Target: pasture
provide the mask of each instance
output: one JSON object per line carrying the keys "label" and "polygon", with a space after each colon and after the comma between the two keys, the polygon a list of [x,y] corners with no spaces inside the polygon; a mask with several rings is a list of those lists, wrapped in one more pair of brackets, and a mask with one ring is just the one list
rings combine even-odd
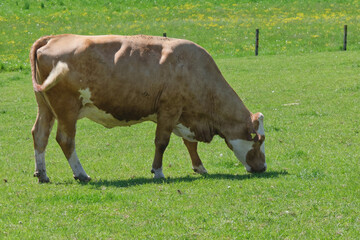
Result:
{"label": "pasture", "polygon": [[[183,1],[179,4],[171,1],[110,1],[106,4],[101,1],[4,1],[0,5],[0,239],[32,239],[36,238],[59,239],[357,239],[360,235],[360,156],[359,152],[360,48],[359,22],[360,2],[356,0],[347,1]],[[173,135],[164,157],[164,173],[167,179],[153,180],[150,172],[154,151],[155,123],[145,123],[129,127],[107,129],[86,119],[78,122],[76,144],[79,157],[85,169],[92,178],[90,183],[79,183],[72,178],[72,172],[55,139],[56,123],[50,137],[46,155],[50,184],[38,184],[34,176],[34,156],[31,129],[36,117],[36,104],[32,88],[28,57],[29,47],[39,36],[64,32],[84,34],[145,34],[160,35],[166,31],[168,36],[193,40],[206,48],[213,56],[224,76],[252,112],[261,111],[265,116],[267,172],[260,174],[249,174],[228,148],[223,140],[217,136],[210,144],[199,144],[199,154],[209,174],[203,176],[192,173],[190,158],[180,138]],[[342,30],[344,23],[349,25],[349,52],[339,51],[342,44]],[[260,56],[253,57],[255,28],[261,28]]]}

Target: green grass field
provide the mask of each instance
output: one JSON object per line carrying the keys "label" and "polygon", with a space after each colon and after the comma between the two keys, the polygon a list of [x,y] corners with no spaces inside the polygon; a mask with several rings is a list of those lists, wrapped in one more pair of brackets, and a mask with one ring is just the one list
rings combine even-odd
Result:
{"label": "green grass field", "polygon": [[[105,3],[101,1],[48,1],[3,1],[0,5],[0,163],[0,239],[33,239],[37,238],[56,239],[360,239],[360,179],[359,128],[360,70],[359,1],[218,1],[187,1],[177,2],[155,1],[128,1]],[[51,184],[39,184],[32,175],[34,171],[33,143],[30,131],[36,116],[36,106],[27,59],[30,46],[39,36],[64,32],[87,34],[147,34],[160,35],[166,31],[169,36],[193,40],[209,50],[229,83],[253,112],[261,111],[265,116],[266,144],[268,171],[263,174],[248,174],[221,138],[217,137],[209,144],[199,144],[199,153],[209,174],[202,176],[192,173],[190,158],[180,138],[173,136],[164,158],[165,180],[153,180],[150,172],[154,151],[155,123],[145,123],[129,127],[107,129],[88,120],[79,121],[76,141],[79,158],[92,181],[84,185],[72,179],[72,172],[55,139],[55,130],[51,135],[47,151],[47,168]],[[349,24],[349,52],[339,51],[342,44],[342,29],[344,24]],[[260,43],[260,56],[254,58],[253,53],[255,27],[259,29],[263,39]]]}
{"label": "green grass field", "polygon": [[184,38],[194,41],[207,49],[215,58],[253,56],[255,48],[255,29],[260,28],[260,55],[272,55],[276,54],[293,55],[308,53],[330,51],[338,51],[343,45],[343,25],[348,24],[348,50],[360,50],[360,1],[356,0],[319,0],[315,1],[303,0],[272,0],[264,1],[250,0],[246,1],[230,0],[184,0],[180,1],[158,0],[119,0],[115,1],[85,0],[80,1],[64,0],[2,0],[0,7],[0,70],[8,70],[29,69],[28,58],[28,51],[34,41],[42,35],[65,33],[90,34],[111,34],[132,35],[137,34],[160,35],[166,32],[169,37]]}

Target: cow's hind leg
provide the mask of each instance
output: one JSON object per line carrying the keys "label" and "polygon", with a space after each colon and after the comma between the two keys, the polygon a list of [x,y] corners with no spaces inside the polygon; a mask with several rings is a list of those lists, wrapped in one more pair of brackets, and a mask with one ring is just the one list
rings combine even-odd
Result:
{"label": "cow's hind leg", "polygon": [[51,111],[42,96],[38,93],[36,93],[36,98],[38,105],[38,111],[36,120],[31,132],[32,132],[35,154],[35,170],[34,177],[37,177],[40,183],[49,182],[49,179],[46,172],[45,157],[45,151],[48,141],[49,136],[54,122],[54,117]]}
{"label": "cow's hind leg", "polygon": [[76,122],[76,117],[69,117],[58,119],[58,126],[56,139],[68,161],[72,169],[74,178],[86,182],[92,180],[86,173],[82,166],[76,153],[75,144]]}
{"label": "cow's hind leg", "polygon": [[162,165],[163,155],[169,142],[171,134],[181,113],[176,110],[173,111],[171,111],[160,113],[158,115],[157,120],[157,124],[155,142],[155,155],[153,163],[151,172],[154,173],[154,178],[163,178],[165,177],[162,171]]}
{"label": "cow's hind leg", "polygon": [[207,171],[204,167],[200,158],[197,152],[197,147],[198,143],[196,142],[191,142],[183,138],[183,141],[184,143],[187,148],[191,158],[192,163],[192,167],[194,171],[200,174],[206,174],[207,172]]}

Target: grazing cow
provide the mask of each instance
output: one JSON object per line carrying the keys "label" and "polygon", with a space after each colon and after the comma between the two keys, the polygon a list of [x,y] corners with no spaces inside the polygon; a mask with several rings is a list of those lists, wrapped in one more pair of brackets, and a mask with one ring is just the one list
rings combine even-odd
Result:
{"label": "grazing cow", "polygon": [[195,43],[185,40],[140,35],[136,36],[96,36],[59,35],[42,37],[33,44],[30,54],[33,87],[38,105],[37,119],[32,130],[35,152],[35,176],[42,182],[49,182],[45,166],[45,150],[55,118],[58,122],[58,126],[56,138],[72,169],[75,179],[88,182],[90,178],[85,172],[77,156],[75,146],[76,120],[86,117],[108,128],[119,126],[128,126],[145,121],[156,122],[155,155],[151,170],[155,178],[163,178],[162,165],[163,154],[169,142],[171,133],[181,137],[190,154],[194,172],[207,173],[197,152],[197,142],[210,142],[215,134],[221,136],[249,172],[262,172],[266,170],[264,143],[265,137],[263,123],[263,117],[261,113],[252,114],[225,80],[214,61],[207,51]]}

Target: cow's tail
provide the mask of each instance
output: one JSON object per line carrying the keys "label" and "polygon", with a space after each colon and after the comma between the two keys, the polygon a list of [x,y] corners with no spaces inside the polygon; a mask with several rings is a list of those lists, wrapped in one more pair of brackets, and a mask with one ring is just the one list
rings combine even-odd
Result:
{"label": "cow's tail", "polygon": [[35,92],[44,92],[50,89],[51,87],[55,86],[57,82],[61,79],[60,76],[68,72],[69,69],[67,64],[63,62],[59,61],[55,67],[52,70],[49,75],[43,83],[44,84],[39,84],[37,81],[37,65],[36,67],[37,59],[37,50],[42,47],[45,46],[52,37],[53,36],[45,36],[36,41],[33,45],[30,52],[30,61],[31,65],[32,79],[33,87]]}

